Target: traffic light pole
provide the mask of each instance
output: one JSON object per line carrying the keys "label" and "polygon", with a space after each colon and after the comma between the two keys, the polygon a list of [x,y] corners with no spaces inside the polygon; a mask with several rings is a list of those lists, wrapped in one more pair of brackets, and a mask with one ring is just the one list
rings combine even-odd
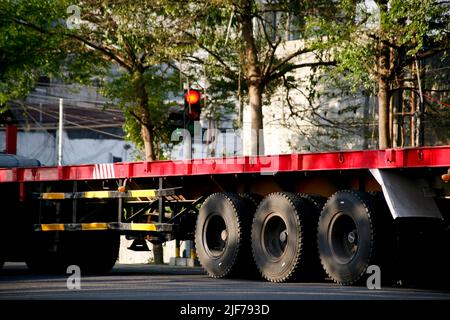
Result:
{"label": "traffic light pole", "polygon": [[62,157],[63,129],[63,100],[61,97],[59,100],[59,117],[58,134],[59,138],[58,136],[58,166],[61,166],[62,164]]}

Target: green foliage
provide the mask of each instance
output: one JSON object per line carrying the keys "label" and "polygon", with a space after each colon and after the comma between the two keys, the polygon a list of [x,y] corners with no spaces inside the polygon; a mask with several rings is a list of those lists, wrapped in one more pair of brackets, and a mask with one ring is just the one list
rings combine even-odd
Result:
{"label": "green foliage", "polygon": [[[61,61],[65,58],[65,53],[60,49],[61,38],[54,38],[37,30],[33,30],[14,22],[20,16],[25,16],[33,20],[40,28],[47,29],[55,28],[49,23],[56,18],[58,9],[47,1],[30,1],[26,4],[25,1],[18,1],[0,0],[0,105],[4,104],[10,99],[20,98],[25,96],[34,85],[40,75],[47,74],[52,74],[58,71]],[[41,9],[48,14],[43,16]],[[41,12],[41,14],[34,14],[37,12]]]}
{"label": "green foliage", "polygon": [[[128,138],[142,148],[142,107],[149,113],[155,149],[169,147],[168,110],[174,106],[174,95],[180,94],[180,83],[187,79],[190,84],[197,84],[207,91],[207,108],[202,114],[214,119],[223,119],[228,113],[237,112],[236,100],[248,103],[250,66],[246,44],[242,37],[243,22],[251,20],[259,75],[264,94],[264,105],[270,104],[272,96],[283,90],[300,91],[308,83],[302,95],[307,98],[308,113],[296,113],[287,94],[283,96],[290,106],[292,115],[304,117],[317,115],[318,102],[326,95],[320,88],[331,87],[342,92],[356,92],[363,89],[377,95],[378,62],[380,42],[388,45],[393,59],[392,86],[397,85],[416,55],[420,58],[431,50],[442,51],[449,48],[449,6],[443,2],[428,0],[399,0],[370,2],[361,0],[280,1],[224,0],[184,1],[166,0],[119,1],[92,0],[86,1],[57,0],[0,0],[0,105],[10,100],[24,97],[33,87],[40,75],[62,78],[67,82],[89,83],[94,76],[110,80],[102,82],[102,91],[109,100],[110,107],[118,107],[125,111],[126,122],[124,126]],[[70,5],[79,5],[82,23],[75,29],[68,29],[65,22],[68,16],[66,9]],[[298,50],[289,59],[291,52],[284,50],[292,36],[300,40]],[[295,71],[306,66],[311,73],[304,79],[298,76]],[[317,64],[310,68],[312,59]],[[318,126],[324,122],[312,122]]]}
{"label": "green foliage", "polygon": [[35,85],[40,76],[57,77],[67,82],[89,83],[93,74],[101,74],[106,65],[99,55],[95,55],[91,52],[79,52],[79,44],[68,40],[65,36],[66,28],[65,23],[66,9],[71,1],[19,1],[1,0],[0,5],[0,104],[5,104],[9,100],[24,98]]}
{"label": "green foliage", "polygon": [[[177,71],[172,69],[155,66],[147,69],[143,76],[143,80],[145,84],[148,100],[148,107],[154,127],[155,144],[161,147],[160,158],[172,147],[171,134],[171,130],[168,122],[169,112],[171,108],[178,107],[177,102],[173,95],[179,93],[179,75]],[[137,95],[136,80],[136,75],[123,71],[114,74],[110,73],[108,77],[109,81],[102,84],[101,93],[109,100],[105,108],[119,108],[123,110],[125,117],[124,130],[126,133],[126,139],[132,141],[138,147],[142,149],[143,145],[141,133],[141,123],[139,117],[141,106]],[[170,92],[173,96],[170,100]]]}
{"label": "green foliage", "polygon": [[[177,72],[165,66],[194,48],[180,31],[184,29],[185,22],[178,19],[162,20],[166,13],[176,11],[176,1],[89,1],[58,1],[42,0],[24,1],[0,0],[0,104],[12,99],[23,98],[33,87],[40,75],[60,78],[68,82],[88,84],[95,78],[104,79],[107,74],[111,81],[102,81],[103,91],[113,104],[116,104],[124,110],[126,120],[124,127],[128,138],[138,146],[143,147],[140,126],[146,125],[151,131],[150,139],[157,154],[162,155],[161,147],[169,145],[167,127],[168,109],[171,104],[167,99],[171,92],[178,92],[179,86]],[[66,22],[69,15],[66,10],[71,5],[79,5],[81,22],[74,28],[68,28]],[[144,123],[141,118],[143,109],[149,114],[149,123]],[[110,72],[113,65],[114,72]]]}
{"label": "green foliage", "polygon": [[336,38],[334,53],[338,64],[334,72],[338,77],[344,75],[345,80],[349,82],[355,91],[362,87],[377,95],[376,81],[380,71],[377,67],[377,60],[380,54],[379,49],[380,43],[385,43],[391,50],[391,59],[393,59],[394,69],[391,78],[399,77],[405,67],[409,67],[417,54],[420,60],[422,54],[427,52],[433,55],[433,50],[437,52],[450,48],[448,29],[450,21],[450,9],[448,5],[432,0],[393,0],[384,5],[384,1],[376,1],[376,7],[365,1],[355,1],[355,7],[358,13],[353,24],[344,26],[341,32],[341,36]]}

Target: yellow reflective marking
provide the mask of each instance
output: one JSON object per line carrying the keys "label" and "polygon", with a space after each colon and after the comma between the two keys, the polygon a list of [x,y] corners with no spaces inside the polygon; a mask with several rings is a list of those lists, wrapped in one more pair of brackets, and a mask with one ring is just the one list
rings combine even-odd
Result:
{"label": "yellow reflective marking", "polygon": [[156,231],[156,227],[155,224],[136,223],[135,223],[131,223],[131,230],[136,231]]}
{"label": "yellow reflective marking", "polygon": [[129,193],[131,197],[156,197],[156,190],[152,189],[147,189],[149,190],[129,190],[128,193]]}
{"label": "yellow reflective marking", "polygon": [[55,200],[59,199],[63,199],[65,198],[65,194],[63,193],[43,193],[42,195],[42,199]]}
{"label": "yellow reflective marking", "polygon": [[41,226],[41,230],[44,231],[64,231],[64,224],[42,224]]}
{"label": "yellow reflective marking", "polygon": [[106,223],[84,223],[81,226],[83,231],[84,230],[107,230],[108,228],[108,224]]}
{"label": "yellow reflective marking", "polygon": [[110,191],[86,191],[88,192],[83,192],[83,197],[86,198],[110,198]]}

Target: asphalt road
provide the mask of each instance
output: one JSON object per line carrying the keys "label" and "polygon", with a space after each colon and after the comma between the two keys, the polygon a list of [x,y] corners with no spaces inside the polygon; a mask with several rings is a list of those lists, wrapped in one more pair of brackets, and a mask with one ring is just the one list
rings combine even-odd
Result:
{"label": "asphalt road", "polygon": [[329,283],[288,283],[278,284],[255,280],[210,279],[200,268],[142,265],[116,265],[110,274],[99,276],[81,276],[81,289],[68,290],[67,285],[68,275],[32,275],[23,263],[6,263],[4,267],[0,272],[0,300],[151,300],[250,300],[412,300],[416,299],[425,300],[433,300],[450,299],[450,291],[443,291],[425,290],[406,288],[383,288],[379,290],[370,290],[364,287],[345,287]]}

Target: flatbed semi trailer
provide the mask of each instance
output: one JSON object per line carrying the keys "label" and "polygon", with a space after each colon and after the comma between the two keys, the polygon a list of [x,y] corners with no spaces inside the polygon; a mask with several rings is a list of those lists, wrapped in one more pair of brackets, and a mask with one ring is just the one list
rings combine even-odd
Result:
{"label": "flatbed semi trailer", "polygon": [[[340,284],[349,285],[362,282],[370,265],[378,265],[385,276],[395,274],[396,262],[406,249],[413,253],[412,261],[420,260],[415,245],[421,241],[424,233],[431,235],[434,241],[444,241],[448,232],[450,208],[450,146],[416,148],[293,154],[282,155],[80,165],[51,167],[24,167],[0,168],[0,261],[24,261],[35,272],[64,272],[69,265],[79,265],[82,272],[108,272],[118,258],[119,236],[124,234],[138,245],[148,241],[159,244],[171,240],[194,240],[197,258],[210,277],[253,276],[258,273],[264,279],[275,282],[320,280],[327,277]],[[440,251],[436,258],[449,254],[445,243],[433,243]]]}

